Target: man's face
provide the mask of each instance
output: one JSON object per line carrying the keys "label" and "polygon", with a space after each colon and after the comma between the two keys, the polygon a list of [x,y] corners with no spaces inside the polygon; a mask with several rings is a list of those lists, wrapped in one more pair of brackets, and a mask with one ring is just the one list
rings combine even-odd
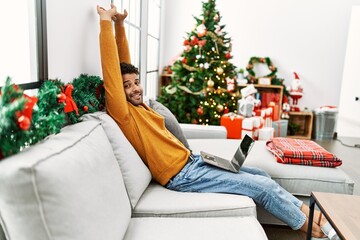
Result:
{"label": "man's face", "polygon": [[124,74],[122,75],[123,79],[123,83],[126,97],[128,102],[132,103],[135,107],[136,106],[140,105],[143,101],[142,94],[143,94],[143,90],[140,84],[139,76],[138,75],[134,73],[129,73],[131,74]]}

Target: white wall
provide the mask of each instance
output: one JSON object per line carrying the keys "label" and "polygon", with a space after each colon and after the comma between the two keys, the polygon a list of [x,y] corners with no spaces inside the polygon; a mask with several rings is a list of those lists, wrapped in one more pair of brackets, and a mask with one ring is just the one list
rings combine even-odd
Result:
{"label": "white wall", "polygon": [[[268,56],[278,68],[278,77],[286,79],[285,84],[289,85],[293,77],[293,71],[298,72],[304,88],[304,96],[299,101],[299,105],[311,109],[324,105],[332,105],[339,106],[340,92],[350,15],[352,5],[360,5],[360,0],[348,0],[344,1],[334,0],[254,0],[250,1],[240,0],[217,0],[217,7],[222,17],[220,23],[226,26],[224,30],[232,37],[233,51],[233,63],[238,67],[245,68],[251,56]],[[165,65],[182,52],[182,44],[187,32],[191,31],[196,23],[192,16],[200,17],[202,5],[201,0],[165,0],[164,23],[162,34],[161,66]]]}
{"label": "white wall", "polygon": [[[293,77],[292,71],[298,72],[304,88],[304,97],[298,101],[301,107],[312,109],[324,105],[340,105],[340,91],[342,84],[344,64],[352,5],[360,5],[360,0],[348,0],[344,1],[334,0],[254,0],[250,1],[240,0],[217,0],[217,7],[222,17],[220,24],[225,24],[225,30],[232,38],[234,60],[231,61],[238,67],[244,68],[251,56],[269,56],[278,68],[278,77],[285,78],[285,84],[290,84]],[[47,24],[48,40],[49,78],[58,78],[65,82],[71,81],[81,73],[87,73],[101,76],[100,56],[98,39],[99,29],[99,20],[96,10],[96,5],[109,6],[110,0],[63,1],[47,0]],[[160,67],[164,66],[176,56],[181,53],[183,40],[195,25],[194,16],[200,17],[202,5],[200,0],[163,0],[164,5],[162,18],[161,57]],[[346,130],[346,135],[355,132],[360,135],[359,116],[350,120],[359,132]],[[347,115],[355,116],[346,101],[340,107],[346,109],[345,120]],[[344,87],[342,97],[347,98],[347,91]],[[343,124],[339,122],[338,126],[349,126],[349,121]],[[360,108],[357,101],[356,109]],[[353,101],[353,95],[349,101]]]}
{"label": "white wall", "polygon": [[82,73],[94,75],[102,76],[101,69],[99,43],[99,18],[95,7],[98,5],[110,8],[110,0],[89,0],[83,1],[61,0],[46,0],[47,14],[48,55],[49,78],[53,79],[58,78],[66,83],[71,81]]}
{"label": "white wall", "polygon": [[344,70],[340,101],[337,130],[339,136],[343,136],[360,137],[360,99],[355,99],[360,97],[360,76],[359,78],[360,60],[359,58],[360,54],[360,6],[355,7],[353,7],[350,24],[347,44],[347,48],[345,60]]}

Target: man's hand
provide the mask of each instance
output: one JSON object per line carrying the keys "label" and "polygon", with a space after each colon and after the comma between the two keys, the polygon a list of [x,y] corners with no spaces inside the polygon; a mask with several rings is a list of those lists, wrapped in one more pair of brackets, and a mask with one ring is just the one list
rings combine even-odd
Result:
{"label": "man's hand", "polygon": [[125,9],[123,14],[122,14],[118,12],[116,12],[115,16],[112,17],[112,20],[116,23],[114,24],[118,24],[122,25],[124,21],[128,14],[126,10],[127,9]]}
{"label": "man's hand", "polygon": [[111,20],[117,13],[117,11],[115,5],[111,4],[111,9],[107,10],[102,7],[98,6],[97,7],[97,11],[100,17],[100,20],[107,20],[111,21]]}

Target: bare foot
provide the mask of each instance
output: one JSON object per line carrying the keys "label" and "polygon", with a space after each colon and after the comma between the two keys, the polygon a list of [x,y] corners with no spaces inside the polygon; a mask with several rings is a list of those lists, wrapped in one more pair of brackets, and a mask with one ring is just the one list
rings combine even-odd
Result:
{"label": "bare foot", "polygon": [[[325,238],[326,236],[322,231],[320,227],[320,226],[313,222],[312,225],[312,237],[321,238]],[[305,222],[301,228],[299,230],[303,231],[303,232],[307,233],[308,227],[308,217]]]}
{"label": "bare foot", "polygon": [[[326,219],[320,211],[316,210],[314,212],[313,222],[320,226],[323,226],[327,221]],[[309,218],[310,212],[310,210],[308,206],[304,204],[301,207],[301,211],[304,212],[307,217],[308,218]]]}

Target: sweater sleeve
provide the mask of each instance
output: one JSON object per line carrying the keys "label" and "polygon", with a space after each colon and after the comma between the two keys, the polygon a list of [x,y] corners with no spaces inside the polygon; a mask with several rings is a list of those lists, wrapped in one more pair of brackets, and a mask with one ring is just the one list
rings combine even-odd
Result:
{"label": "sweater sleeve", "polygon": [[[129,110],[123,86],[123,81],[121,73],[118,52],[116,43],[112,28],[112,25],[110,21],[102,20],[100,22],[100,50],[102,70],[104,82],[106,105],[106,109],[109,114],[118,124],[122,124],[126,123],[129,119]],[[128,54],[125,51],[124,55]],[[122,37],[126,39],[125,35]]]}
{"label": "sweater sleeve", "polygon": [[126,37],[125,28],[119,24],[116,24],[115,22],[115,30],[116,42],[118,50],[118,54],[120,62],[130,63],[131,63],[130,53],[127,39]]}

